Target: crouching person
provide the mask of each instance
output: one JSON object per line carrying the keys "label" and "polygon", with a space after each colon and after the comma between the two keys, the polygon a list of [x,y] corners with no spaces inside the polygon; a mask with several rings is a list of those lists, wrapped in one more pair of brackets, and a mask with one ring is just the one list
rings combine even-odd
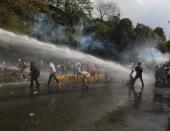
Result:
{"label": "crouching person", "polygon": [[30,72],[31,80],[30,89],[33,90],[34,86],[34,80],[36,83],[36,88],[38,92],[39,90],[40,84],[38,80],[38,79],[40,75],[40,71],[38,67],[37,67],[33,61],[31,61],[30,64],[30,68],[31,74]]}
{"label": "crouching person", "polygon": [[90,73],[85,71],[82,71],[81,73],[80,71],[81,79],[83,87],[88,88],[89,86],[90,77]]}

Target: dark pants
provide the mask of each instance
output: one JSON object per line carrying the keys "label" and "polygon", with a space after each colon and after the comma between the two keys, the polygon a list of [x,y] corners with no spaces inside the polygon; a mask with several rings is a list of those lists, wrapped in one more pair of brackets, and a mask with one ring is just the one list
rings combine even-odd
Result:
{"label": "dark pants", "polygon": [[53,77],[56,81],[58,85],[59,83],[59,81],[56,76],[56,75],[55,71],[54,73],[51,73],[48,80],[48,81],[49,86]]}
{"label": "dark pants", "polygon": [[36,87],[39,91],[39,88],[40,84],[38,80],[39,76],[39,74],[38,74],[31,76],[31,89],[33,89],[34,85],[34,80],[36,83]]}
{"label": "dark pants", "polygon": [[26,78],[25,71],[27,69],[22,69],[19,76],[19,77],[21,81],[23,77],[25,79]]}
{"label": "dark pants", "polygon": [[136,75],[132,84],[134,86],[135,82],[139,77],[140,81],[141,79],[142,87],[144,87],[144,83],[142,77],[142,75]]}
{"label": "dark pants", "polygon": [[157,73],[155,73],[155,84],[161,83],[160,82],[160,75]]}

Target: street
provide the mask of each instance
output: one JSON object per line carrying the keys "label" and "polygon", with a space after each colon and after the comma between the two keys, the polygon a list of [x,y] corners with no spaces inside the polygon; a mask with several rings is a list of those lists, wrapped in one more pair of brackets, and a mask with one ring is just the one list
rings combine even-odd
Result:
{"label": "street", "polygon": [[94,84],[88,89],[83,89],[78,85],[73,86],[69,86],[63,89],[49,91],[46,86],[42,86],[40,94],[34,96],[30,96],[30,92],[27,86],[22,87],[4,88],[0,89],[0,130],[5,131],[26,131],[24,130],[33,131],[100,131],[152,131],[150,130],[159,131],[168,131],[169,129],[168,125],[169,111],[169,107],[166,99],[155,99],[153,93],[153,86],[149,84],[145,86],[144,92],[141,94],[139,93],[140,89],[136,89],[136,93],[129,90],[125,83],[122,82],[120,83],[115,82],[111,83],[104,82],[102,83]]}

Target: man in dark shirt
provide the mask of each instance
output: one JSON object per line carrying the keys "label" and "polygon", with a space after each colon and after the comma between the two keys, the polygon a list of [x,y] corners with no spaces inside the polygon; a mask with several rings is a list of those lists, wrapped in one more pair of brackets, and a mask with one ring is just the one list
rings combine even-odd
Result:
{"label": "man in dark shirt", "polygon": [[33,61],[31,62],[30,63],[30,68],[31,74],[30,72],[31,78],[31,83],[30,87],[33,91],[34,84],[34,80],[36,82],[36,86],[37,90],[39,90],[39,86],[40,86],[38,79],[40,75],[40,71],[38,67],[37,67]]}
{"label": "man in dark shirt", "polygon": [[142,87],[144,87],[144,83],[142,78],[143,68],[142,69],[141,64],[140,61],[136,67],[135,66],[136,75],[133,82],[132,81],[132,86],[134,86],[135,82],[139,77],[140,81],[141,79]]}

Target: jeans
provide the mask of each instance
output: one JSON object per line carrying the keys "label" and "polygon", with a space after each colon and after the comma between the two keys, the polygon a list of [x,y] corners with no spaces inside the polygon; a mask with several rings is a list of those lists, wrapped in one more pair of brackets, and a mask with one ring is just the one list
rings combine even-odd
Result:
{"label": "jeans", "polygon": [[53,77],[56,81],[58,85],[59,83],[59,81],[56,76],[56,72],[52,73],[51,73],[48,80],[48,81],[49,86]]}
{"label": "jeans", "polygon": [[144,87],[144,83],[143,80],[142,75],[136,75],[132,84],[134,86],[135,82],[139,77],[140,81],[141,79],[142,87]]}
{"label": "jeans", "polygon": [[34,80],[36,83],[36,87],[39,91],[39,88],[40,84],[38,80],[39,76],[39,74],[35,74],[37,75],[31,76],[31,90],[34,86]]}

